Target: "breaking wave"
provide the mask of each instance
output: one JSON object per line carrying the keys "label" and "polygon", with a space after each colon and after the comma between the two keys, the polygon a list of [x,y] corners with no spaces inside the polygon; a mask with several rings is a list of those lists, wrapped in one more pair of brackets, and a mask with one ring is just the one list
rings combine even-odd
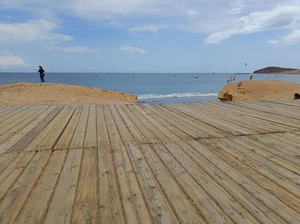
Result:
{"label": "breaking wave", "polygon": [[154,94],[140,95],[139,94],[138,99],[150,99],[167,98],[174,98],[191,97],[201,97],[216,96],[219,94],[217,93],[207,93],[196,92],[192,93],[181,93],[163,94]]}

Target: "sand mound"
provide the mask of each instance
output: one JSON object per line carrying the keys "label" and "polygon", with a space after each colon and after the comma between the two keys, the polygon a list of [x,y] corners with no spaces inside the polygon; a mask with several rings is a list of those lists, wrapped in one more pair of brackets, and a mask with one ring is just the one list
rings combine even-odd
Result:
{"label": "sand mound", "polygon": [[294,95],[296,92],[300,93],[300,84],[290,82],[273,80],[266,81],[252,80],[247,80],[245,81],[232,83],[228,84],[219,92],[218,97],[221,101],[228,101],[251,100],[268,100],[289,99],[293,99]]}
{"label": "sand mound", "polygon": [[11,106],[34,105],[63,105],[86,104],[135,104],[136,102],[137,96],[129,94],[118,92],[82,86],[60,84],[46,83],[41,84],[31,83],[12,83],[0,85],[0,106]]}

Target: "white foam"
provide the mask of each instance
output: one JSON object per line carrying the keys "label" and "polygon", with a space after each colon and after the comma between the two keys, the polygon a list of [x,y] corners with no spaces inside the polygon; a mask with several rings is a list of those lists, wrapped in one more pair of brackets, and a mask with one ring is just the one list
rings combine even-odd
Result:
{"label": "white foam", "polygon": [[212,96],[216,96],[219,94],[217,93],[208,93],[194,92],[192,93],[182,93],[164,94],[154,94],[140,95],[139,94],[138,99],[150,99],[167,98],[174,98],[191,97],[201,97]]}

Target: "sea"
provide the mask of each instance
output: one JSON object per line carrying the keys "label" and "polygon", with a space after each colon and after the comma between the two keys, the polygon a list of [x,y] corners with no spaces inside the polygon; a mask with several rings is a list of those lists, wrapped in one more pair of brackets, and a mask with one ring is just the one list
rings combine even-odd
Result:
{"label": "sea", "polygon": [[[300,84],[300,75],[278,74],[259,74],[241,73],[237,74],[221,73],[46,73],[45,80],[48,83],[54,83],[76,85],[85,86],[109,90],[127,93],[137,95],[137,103],[147,103],[151,104],[168,103],[183,103],[196,102],[219,101],[218,96],[219,91],[226,85],[230,76],[236,78],[231,82],[238,82],[249,79],[252,74],[253,76],[252,80],[279,80],[288,81]],[[3,71],[0,75],[0,84],[5,84],[19,82],[40,83],[39,73],[4,73]]]}

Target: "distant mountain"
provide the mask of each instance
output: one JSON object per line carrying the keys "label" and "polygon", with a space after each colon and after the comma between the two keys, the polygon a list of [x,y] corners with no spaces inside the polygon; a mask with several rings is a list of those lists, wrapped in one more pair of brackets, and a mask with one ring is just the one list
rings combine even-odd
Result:
{"label": "distant mountain", "polygon": [[252,73],[271,73],[275,74],[273,73],[288,74],[300,74],[300,70],[298,69],[290,68],[274,67],[265,67],[267,68],[263,68],[255,71]]}

